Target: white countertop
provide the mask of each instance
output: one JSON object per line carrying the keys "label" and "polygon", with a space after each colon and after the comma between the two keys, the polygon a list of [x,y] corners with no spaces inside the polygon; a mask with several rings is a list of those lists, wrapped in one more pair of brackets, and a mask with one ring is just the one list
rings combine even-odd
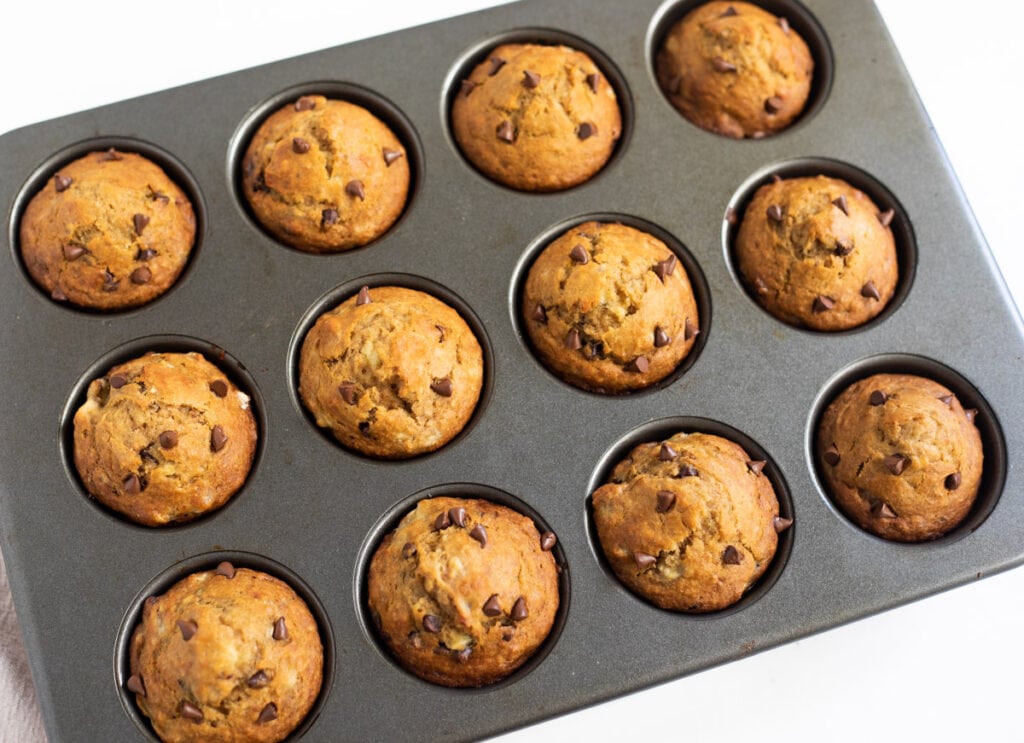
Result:
{"label": "white countertop", "polygon": [[[571,734],[599,741],[651,739],[794,741],[929,740],[1022,740],[1016,670],[1024,666],[1024,569],[1019,569],[699,674],[503,736],[500,741],[561,741]],[[2,13],[5,38],[0,50],[4,102],[0,108],[0,132],[95,106],[412,25],[497,4],[494,0],[439,0],[417,4],[388,0],[363,3],[315,0],[301,4],[215,0],[159,4],[128,2],[38,2],[9,4]],[[1024,207],[1024,148],[1019,131],[1024,104],[1024,46],[1017,34],[1024,21],[1024,5],[997,0],[911,2],[877,1],[977,218],[1019,306],[1024,306],[1024,247],[1016,218]]]}

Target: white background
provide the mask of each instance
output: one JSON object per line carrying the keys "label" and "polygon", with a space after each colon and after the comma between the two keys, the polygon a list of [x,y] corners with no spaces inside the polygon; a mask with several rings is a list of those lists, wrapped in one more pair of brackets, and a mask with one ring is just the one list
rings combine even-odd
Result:
{"label": "white background", "polygon": [[[1019,668],[1024,667],[1024,569],[1020,569],[703,673],[510,734],[501,741],[561,741],[573,734],[595,741],[637,739],[837,741],[886,740],[1024,740],[1020,716]],[[495,4],[494,0],[437,0],[409,4],[395,0],[274,3],[266,0],[151,3],[36,2],[2,10],[0,132],[71,112]],[[879,0],[878,4],[991,247],[1020,306],[1024,306],[1024,265],[1018,216],[1024,203],[1024,149],[1019,130],[1024,104],[1024,44],[1018,36],[1024,17],[1019,3],[997,0],[951,1]]]}

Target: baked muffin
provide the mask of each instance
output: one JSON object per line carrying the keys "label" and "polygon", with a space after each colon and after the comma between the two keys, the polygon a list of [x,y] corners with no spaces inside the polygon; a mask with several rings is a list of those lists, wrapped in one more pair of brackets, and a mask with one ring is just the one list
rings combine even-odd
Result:
{"label": "baked muffin", "polygon": [[957,526],[968,514],[976,498],[982,476],[983,454],[981,438],[974,421],[977,410],[965,410],[954,394],[944,386],[929,379],[909,374],[877,374],[850,385],[827,407],[816,432],[817,458],[825,487],[833,501],[850,519],[867,531],[887,539],[914,543],[937,538]]}
{"label": "baked muffin", "polygon": [[657,80],[671,103],[690,121],[703,129],[734,138],[759,138],[773,134],[786,127],[801,114],[809,96],[815,62],[805,42],[786,20],[747,2],[714,1],[697,7],[672,26],[664,38],[656,58]]}
{"label": "baked muffin", "polygon": [[656,237],[623,224],[588,222],[572,228],[548,245],[533,263],[526,278],[521,308],[522,322],[538,356],[549,369],[572,385],[595,392],[618,393],[640,389],[667,377],[690,352],[700,331],[700,317],[687,273],[673,252]]}
{"label": "baked muffin", "polygon": [[331,100],[317,94],[302,97],[271,114],[255,133],[243,158],[243,191],[257,220],[273,235],[290,246],[313,253],[337,252],[368,244],[384,234],[393,225],[404,209],[410,184],[410,169],[404,146],[388,126],[364,108],[342,100]]}
{"label": "baked muffin", "polygon": [[324,662],[322,644],[317,625],[307,605],[287,584],[268,574],[223,562],[215,569],[187,575],[162,596],[148,597],[130,643],[130,675],[125,685],[161,740],[169,743],[189,741],[269,743],[282,740],[303,721],[320,692]]}
{"label": "baked muffin", "polygon": [[522,665],[540,647],[552,628],[559,603],[557,567],[550,550],[554,540],[548,532],[543,539],[532,520],[508,508],[485,500],[441,497],[422,500],[381,543],[371,560],[368,576],[368,606],[386,646],[406,669],[427,681],[451,687],[481,686],[500,680]]}
{"label": "baked muffin", "polygon": [[894,212],[880,210],[867,195],[842,180],[821,175],[772,181],[758,189],[745,212],[736,237],[735,252],[739,271],[752,296],[764,309],[785,323],[822,331],[837,331],[857,327],[878,315],[892,299],[899,278],[895,242],[889,225]]}
{"label": "baked muffin", "polygon": [[28,204],[19,224],[19,246],[25,267],[36,284],[54,300],[93,310],[122,310],[142,305],[163,294],[174,284],[187,263],[195,240],[196,222],[193,207],[183,191],[156,164],[141,155],[110,149],[104,152],[92,152],[60,168]]}
{"label": "baked muffin", "polygon": [[614,468],[608,482],[595,491],[592,497],[593,516],[600,544],[611,568],[627,588],[661,608],[690,613],[708,612],[726,608],[739,600],[767,569],[777,549],[777,533],[791,526],[791,520],[779,517],[779,508],[774,489],[763,471],[764,461],[752,461],[742,447],[722,437],[704,433],[678,433],[663,441],[640,444]]}
{"label": "baked muffin", "polygon": [[223,372],[196,352],[184,353],[149,353],[111,368],[107,374],[90,382],[86,400],[74,415],[74,463],[85,489],[103,504],[134,521],[149,526],[188,521],[222,506],[244,484],[256,452],[257,430],[249,399]]}
{"label": "baked muffin", "polygon": [[512,188],[529,191],[554,191],[569,188],[585,181],[601,170],[612,154],[623,125],[614,89],[589,55],[569,47],[534,44],[505,44],[494,49],[463,81],[452,105],[451,118],[454,136],[466,157],[486,176]]}
{"label": "baked muffin", "polygon": [[457,311],[424,292],[397,286],[373,287],[366,287],[318,319],[302,343],[299,364],[299,394],[318,426],[328,429],[341,444],[369,456],[392,459],[408,458],[436,450],[454,438],[468,422],[480,396],[483,380],[483,356],[478,340]]}

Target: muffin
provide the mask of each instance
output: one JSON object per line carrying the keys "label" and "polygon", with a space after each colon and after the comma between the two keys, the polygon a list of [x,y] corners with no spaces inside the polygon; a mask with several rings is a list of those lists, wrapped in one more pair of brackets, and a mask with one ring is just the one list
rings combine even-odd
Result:
{"label": "muffin", "polygon": [[294,248],[315,253],[339,252],[368,244],[381,236],[394,224],[404,209],[410,184],[410,168],[404,146],[388,126],[364,108],[342,100],[331,100],[317,94],[302,97],[273,113],[258,127],[243,158],[243,192],[256,218],[272,235]]}
{"label": "muffin", "polygon": [[821,419],[816,435],[818,468],[831,499],[856,525],[880,537],[905,542],[918,542],[938,538],[958,525],[967,516],[978,494],[983,468],[982,442],[974,421],[977,411],[963,408],[955,395],[943,385],[923,377],[905,374],[877,374],[852,384],[830,403]]}
{"label": "muffin", "polygon": [[654,236],[623,224],[588,222],[572,228],[548,245],[533,263],[526,278],[521,307],[522,323],[538,356],[551,371],[572,385],[595,392],[620,393],[644,388],[668,376],[690,352],[700,331],[700,320],[689,277],[673,251]]}
{"label": "muffin", "polygon": [[673,105],[691,122],[704,129],[733,138],[762,138],[784,129],[802,113],[809,95],[814,71],[814,60],[805,42],[786,20],[749,3],[717,1],[698,6],[672,26],[665,36],[656,58],[656,67],[659,84]]}
{"label": "muffin", "polygon": [[408,458],[436,450],[452,440],[468,423],[480,396],[483,380],[483,358],[480,344],[468,325],[454,309],[424,292],[397,286],[366,287],[318,319],[303,341],[299,362],[299,395],[319,427],[326,428],[341,444],[369,456],[390,459]]}
{"label": "muffin", "polygon": [[172,586],[164,595],[146,598],[141,619],[130,642],[130,675],[125,685],[161,740],[170,743],[189,741],[270,743],[283,740],[302,722],[320,693],[324,660],[322,643],[315,620],[306,604],[287,584],[268,574],[223,562],[215,569],[191,574]]}
{"label": "muffin", "polygon": [[456,142],[473,165],[491,179],[515,189],[530,191],[557,191],[580,184],[601,170],[612,154],[623,126],[614,88],[587,54],[569,47],[534,44],[504,44],[494,49],[462,82],[452,104],[451,121]]}
{"label": "muffin", "polygon": [[256,452],[257,430],[249,399],[222,371],[196,352],[184,353],[149,353],[111,368],[107,374],[90,382],[86,400],[74,415],[74,463],[85,489],[104,505],[138,523],[149,526],[188,521],[221,507],[245,482]]}
{"label": "muffin", "polygon": [[626,459],[617,464],[608,481],[592,494],[593,516],[601,548],[616,576],[627,588],[661,608],[681,612],[699,613],[723,609],[737,602],[765,572],[777,549],[778,533],[789,527],[793,521],[779,516],[779,506],[772,484],[763,472],[765,461],[752,460],[742,447],[722,437],[704,433],[678,433],[664,441],[644,443],[634,448]]}
{"label": "muffin", "polygon": [[551,631],[559,604],[557,569],[551,550],[554,540],[550,533],[540,534],[532,520],[508,508],[485,500],[440,497],[422,500],[381,543],[371,559],[368,575],[368,607],[381,637],[400,664],[424,680],[450,687],[474,687],[496,682],[516,670],[535,652]]}
{"label": "muffin", "polygon": [[884,212],[866,195],[843,180],[822,176],[779,179],[759,187],[746,210],[736,236],[735,254],[739,271],[752,296],[766,311],[786,323],[821,331],[838,331],[856,327],[879,315],[892,298],[899,278],[895,242],[889,225],[894,215],[890,209]]}
{"label": "muffin", "polygon": [[197,225],[192,205],[182,190],[156,164],[141,155],[110,149],[104,152],[92,152],[60,168],[28,204],[19,224],[19,246],[25,267],[35,283],[53,299],[87,309],[105,311],[122,310],[140,306],[162,295],[174,284],[187,263],[194,244]]}

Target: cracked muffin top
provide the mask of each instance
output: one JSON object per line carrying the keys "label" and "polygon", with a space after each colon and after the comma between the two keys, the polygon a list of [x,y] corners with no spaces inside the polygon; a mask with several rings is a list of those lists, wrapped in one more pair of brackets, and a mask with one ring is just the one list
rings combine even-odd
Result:
{"label": "cracked muffin top", "polygon": [[86,400],[74,415],[74,462],[85,489],[103,504],[141,524],[152,526],[188,521],[222,506],[245,482],[256,451],[257,429],[249,398],[222,371],[198,353],[150,353],[111,368],[107,374],[90,382]]}
{"label": "cracked muffin top", "polygon": [[704,129],[733,138],[761,138],[775,133],[789,125],[803,110],[809,95],[813,76],[814,60],[805,42],[783,17],[778,17],[750,3],[715,1],[697,7],[675,24],[664,37],[656,61],[658,82],[671,103],[691,122]]}
{"label": "cracked muffin top", "polygon": [[531,519],[501,505],[484,500],[441,497],[422,500],[382,541],[371,561],[368,574],[368,604],[377,630],[398,661],[409,671],[430,682],[453,687],[481,686],[500,680],[521,666],[537,649],[550,633],[559,605],[558,569],[551,551],[555,540],[550,532],[541,535]]}
{"label": "cracked muffin top", "polygon": [[323,669],[323,648],[316,622],[307,606],[288,584],[266,573],[222,562],[216,569],[191,574],[172,586],[164,595],[147,598],[130,644],[130,675],[125,685],[161,740],[170,743],[190,741],[272,743],[283,740],[303,721],[320,692]]}
{"label": "cracked muffin top", "polygon": [[983,453],[980,434],[974,422],[977,409],[964,409],[955,395],[943,385],[923,377],[904,374],[877,374],[850,385],[827,407],[817,430],[817,458],[826,489],[836,504],[859,526],[883,538],[911,542],[934,539],[954,528],[966,517],[978,494],[982,475]]}
{"label": "cracked muffin top", "polygon": [[766,570],[775,553],[779,534],[793,523],[779,516],[779,505],[771,483],[763,471],[766,462],[752,460],[740,445],[719,436],[703,433],[678,433],[663,441],[640,444],[614,468],[608,482],[592,493],[593,517],[601,547],[613,571],[630,590],[664,609],[693,613],[724,609],[738,601]]}
{"label": "cracked muffin top", "polygon": [[452,104],[451,119],[454,135],[465,156],[489,178],[516,189],[531,191],[557,191],[577,185],[594,176],[610,158],[623,127],[614,89],[589,55],[569,47],[534,44],[505,44],[494,49],[462,82]]}
{"label": "cracked muffin top", "polygon": [[367,287],[318,318],[302,343],[299,364],[299,394],[318,426],[325,428],[343,445],[369,456],[391,459],[407,458],[436,450],[454,438],[471,419],[483,385],[483,358],[480,344],[468,325],[454,309],[424,292],[397,286]]}
{"label": "cracked muffin top", "polygon": [[364,108],[345,101],[328,99],[317,94],[301,97],[270,115],[255,132],[243,159],[242,188],[257,220],[278,239],[295,248],[314,253],[338,252],[368,244],[384,234],[400,216],[404,208],[410,184],[410,169],[405,147],[389,127]]}
{"label": "cracked muffin top", "polygon": [[53,299],[87,309],[107,311],[138,307],[160,296],[174,284],[187,263],[195,241],[196,223],[192,205],[182,190],[156,164],[141,155],[110,149],[104,152],[92,152],[60,168],[28,204],[20,222],[19,245],[25,267],[36,284]]}
{"label": "cracked muffin top", "polygon": [[735,255],[740,273],[752,296],[768,313],[789,324],[821,331],[838,331],[860,326],[882,312],[893,296],[899,277],[895,243],[890,224],[895,214],[891,208],[883,211],[865,194],[841,179],[820,176],[778,179],[759,187],[744,214],[735,240]]}
{"label": "cracked muffin top", "polygon": [[537,353],[548,368],[570,384],[595,392],[618,393],[641,389],[667,377],[690,352],[701,329],[697,306],[687,274],[674,252],[654,236],[623,224],[588,222],[572,228],[548,245],[535,260],[526,278],[521,309],[522,322]]}

